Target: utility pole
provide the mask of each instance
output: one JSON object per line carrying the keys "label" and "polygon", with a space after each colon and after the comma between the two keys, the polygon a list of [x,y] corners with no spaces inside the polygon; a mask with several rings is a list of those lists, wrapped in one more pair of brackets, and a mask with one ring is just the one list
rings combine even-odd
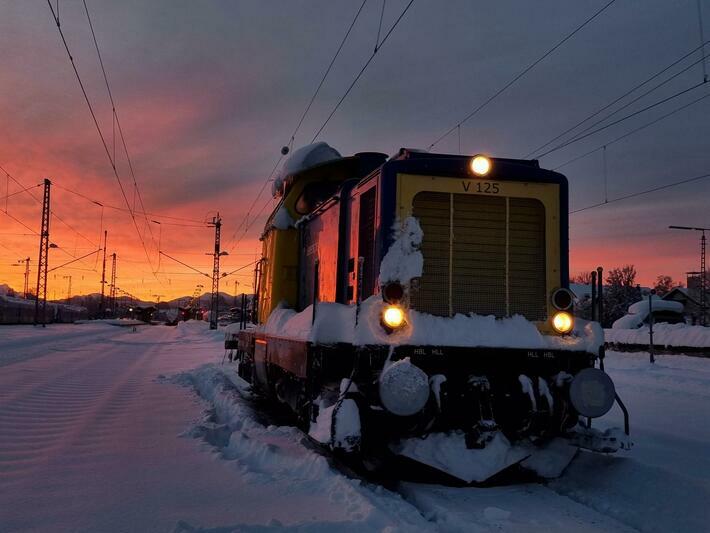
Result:
{"label": "utility pole", "polygon": [[215,238],[213,258],[212,288],[210,314],[210,329],[217,329],[217,322],[219,299],[219,260],[221,255],[227,255],[227,252],[220,252],[221,220],[218,212],[215,218],[214,216],[211,225],[215,226]]}
{"label": "utility pole", "polygon": [[110,288],[110,292],[109,299],[111,311],[111,315],[115,315],[116,305],[116,254],[115,251],[112,255],[112,266]]}
{"label": "utility pole", "polygon": [[68,284],[67,303],[70,304],[71,302],[71,293],[72,277],[71,275],[67,275],[62,277],[64,278],[62,279],[68,279]]}
{"label": "utility pole", "polygon": [[671,225],[668,229],[677,229],[695,231],[701,231],[701,245],[700,264],[699,281],[700,303],[700,322],[704,327],[706,324],[707,308],[707,292],[708,286],[706,264],[706,238],[705,231],[710,231],[710,228],[698,227],[675,226]]}
{"label": "utility pole", "polygon": [[30,258],[28,257],[24,259],[18,260],[18,263],[25,263],[24,282],[23,292],[24,294],[24,298],[27,299],[29,298],[29,275],[30,271],[29,268],[30,262]]}
{"label": "utility pole", "polygon": [[50,193],[51,183],[49,179],[44,178],[44,187],[42,217],[40,237],[37,285],[35,305],[35,310],[34,325],[41,323],[44,328],[46,322],[46,303],[47,281],[49,238],[50,210]]}
{"label": "utility pole", "polygon": [[237,305],[237,300],[238,286],[239,284],[238,280],[235,280],[234,283],[234,296],[233,307],[236,307]]}
{"label": "utility pole", "polygon": [[101,293],[99,309],[99,318],[105,318],[105,290],[106,278],[105,280],[106,272],[106,258],[107,236],[107,230],[105,230],[104,235],[103,257],[102,268],[101,289]]}

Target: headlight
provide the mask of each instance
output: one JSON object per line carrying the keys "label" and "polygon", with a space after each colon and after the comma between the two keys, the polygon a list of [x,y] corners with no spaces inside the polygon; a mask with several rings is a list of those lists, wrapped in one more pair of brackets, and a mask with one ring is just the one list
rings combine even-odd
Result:
{"label": "headlight", "polygon": [[602,416],[610,410],[615,400],[615,388],[611,379],[606,373],[599,369],[595,368],[586,368],[578,373],[574,378],[570,386],[569,393],[571,402],[574,407],[581,415],[594,418]]}
{"label": "headlight", "polygon": [[473,173],[479,176],[484,176],[488,174],[492,166],[491,161],[488,157],[481,155],[476,155],[471,161],[470,166]]}
{"label": "headlight", "polygon": [[393,414],[401,416],[411,416],[422,410],[428,401],[430,390],[427,375],[423,370],[410,362],[409,357],[393,363],[383,370],[379,378],[379,394],[382,405]]}
{"label": "headlight", "polygon": [[567,312],[562,311],[554,314],[552,321],[552,325],[556,332],[563,334],[569,333],[573,329],[574,323],[574,319],[572,315]]}
{"label": "headlight", "polygon": [[405,314],[403,309],[398,306],[394,305],[388,305],[384,310],[382,316],[382,321],[384,325],[388,328],[392,329],[396,329],[402,327],[405,323]]}

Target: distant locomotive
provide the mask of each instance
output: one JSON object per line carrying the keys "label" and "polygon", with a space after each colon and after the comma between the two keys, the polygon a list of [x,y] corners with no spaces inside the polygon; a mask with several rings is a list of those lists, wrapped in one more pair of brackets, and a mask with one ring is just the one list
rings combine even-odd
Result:
{"label": "distant locomotive", "polygon": [[[574,319],[568,281],[568,190],[565,176],[539,167],[537,161],[436,154],[404,149],[391,158],[379,153],[361,153],[346,158],[323,142],[297,150],[286,163],[272,190],[280,200],[263,233],[263,256],[257,267],[258,327],[239,332],[239,373],[258,391],[288,405],[312,437],[330,447],[357,455],[383,449],[427,464],[469,482],[482,481],[516,463],[547,476],[558,476],[580,446],[610,452],[629,444],[618,429],[602,433],[591,428],[591,418],[604,415],[618,399],[611,379],[603,371],[603,331],[597,323]],[[557,466],[550,468],[550,457],[556,458]]]}

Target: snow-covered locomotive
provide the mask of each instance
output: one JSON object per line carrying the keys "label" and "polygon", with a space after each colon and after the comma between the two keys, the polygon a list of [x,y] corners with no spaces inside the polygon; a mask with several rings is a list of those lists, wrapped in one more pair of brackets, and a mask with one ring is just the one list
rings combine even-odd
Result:
{"label": "snow-covered locomotive", "polygon": [[604,415],[619,397],[603,367],[603,332],[598,323],[572,317],[573,296],[568,289],[568,190],[565,176],[539,167],[536,161],[439,154],[403,149],[391,158],[379,153],[359,153],[347,158],[323,142],[299,149],[287,160],[272,189],[279,201],[263,232],[263,256],[257,268],[258,326],[239,333],[239,373],[258,391],[290,406],[313,438],[335,449],[361,454],[384,449],[427,464],[469,482],[479,482],[516,463],[549,477],[560,474],[580,446],[610,452],[627,445],[622,432],[592,430],[590,419]]}

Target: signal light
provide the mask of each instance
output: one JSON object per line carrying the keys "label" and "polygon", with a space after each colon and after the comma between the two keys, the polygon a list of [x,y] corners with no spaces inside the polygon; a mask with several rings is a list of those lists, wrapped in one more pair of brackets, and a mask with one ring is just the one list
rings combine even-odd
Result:
{"label": "signal light", "polygon": [[382,296],[384,301],[388,303],[396,303],[402,300],[404,296],[404,290],[403,286],[399,283],[395,282],[391,282],[386,285],[382,288]]}
{"label": "signal light", "polygon": [[564,310],[568,309],[572,306],[573,302],[573,297],[572,293],[568,289],[560,288],[553,292],[551,299],[553,306],[559,310]]}
{"label": "signal light", "polygon": [[402,327],[405,323],[405,314],[403,309],[399,307],[394,305],[390,305],[385,308],[382,317],[382,321],[385,327],[393,330]]}
{"label": "signal light", "polygon": [[478,176],[484,176],[488,174],[492,166],[491,160],[487,157],[482,155],[476,155],[471,161],[470,165],[472,172]]}
{"label": "signal light", "polygon": [[569,313],[564,311],[560,311],[554,315],[552,321],[552,325],[556,332],[563,334],[569,333],[573,328],[574,324],[574,320],[573,316]]}

